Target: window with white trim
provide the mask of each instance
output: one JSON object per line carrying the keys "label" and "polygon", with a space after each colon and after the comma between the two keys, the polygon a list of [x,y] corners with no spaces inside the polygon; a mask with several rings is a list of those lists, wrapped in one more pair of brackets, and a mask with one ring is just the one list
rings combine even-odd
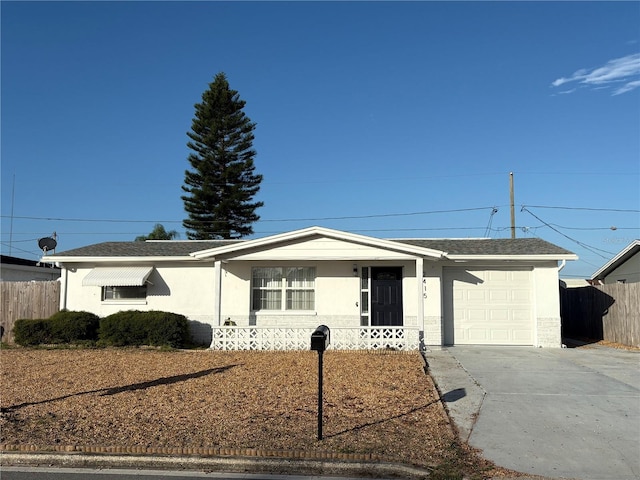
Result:
{"label": "window with white trim", "polygon": [[252,272],[252,311],[258,311],[262,310],[271,311],[291,310],[302,311],[315,310],[315,267],[253,267]]}
{"label": "window with white trim", "polygon": [[147,295],[147,285],[141,286],[106,286],[102,287],[102,301],[117,300],[145,300]]}

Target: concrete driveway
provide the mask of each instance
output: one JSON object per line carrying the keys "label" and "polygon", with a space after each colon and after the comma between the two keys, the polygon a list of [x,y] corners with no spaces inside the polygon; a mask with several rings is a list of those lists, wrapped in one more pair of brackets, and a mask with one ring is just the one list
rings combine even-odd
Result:
{"label": "concrete driveway", "polygon": [[545,349],[518,347],[458,346],[433,350],[426,354],[431,373],[463,438],[471,445],[482,450],[484,457],[504,467],[529,474],[557,478],[575,478],[585,480],[610,480],[640,479],[640,353],[607,348]]}

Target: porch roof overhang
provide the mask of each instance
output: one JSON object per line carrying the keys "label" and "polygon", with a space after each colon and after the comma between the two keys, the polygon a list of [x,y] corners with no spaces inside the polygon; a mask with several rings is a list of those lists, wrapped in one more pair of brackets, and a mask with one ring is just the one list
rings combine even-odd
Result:
{"label": "porch roof overhang", "polygon": [[99,267],[92,270],[85,276],[82,282],[82,286],[143,286],[146,282],[154,267],[152,266],[128,266],[124,267]]}
{"label": "porch roof overhang", "polygon": [[[197,259],[218,259],[231,260],[235,257],[239,257],[253,251],[267,250],[277,246],[319,237],[343,241],[349,243],[376,248],[405,255],[409,258],[423,258],[433,260],[446,259],[447,253],[438,250],[371,237],[319,227],[310,227],[310,228],[294,231],[239,243],[195,252],[190,255]],[[352,260],[379,259],[370,257],[359,257],[352,255],[346,256],[335,256],[334,260]],[[314,259],[313,252],[309,252],[309,261]],[[325,255],[318,258],[331,259]],[[386,257],[382,255],[380,259]]]}

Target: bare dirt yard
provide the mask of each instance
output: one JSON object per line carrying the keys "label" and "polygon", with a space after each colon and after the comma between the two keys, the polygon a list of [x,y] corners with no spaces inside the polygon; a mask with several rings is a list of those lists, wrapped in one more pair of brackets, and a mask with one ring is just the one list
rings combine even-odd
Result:
{"label": "bare dirt yard", "polygon": [[373,460],[403,463],[482,478],[504,473],[458,441],[432,380],[424,371],[424,365],[419,353],[380,353],[327,351],[324,356],[324,440],[317,441],[317,379],[318,361],[316,352],[255,352],[161,351],[149,349],[16,349],[1,350],[1,393],[0,444],[6,449],[16,445],[34,445],[36,449],[51,450],[57,446],[95,447],[138,447],[158,450],[166,447],[236,449],[273,452],[282,451],[282,455],[297,455],[301,452],[322,452],[367,455]]}

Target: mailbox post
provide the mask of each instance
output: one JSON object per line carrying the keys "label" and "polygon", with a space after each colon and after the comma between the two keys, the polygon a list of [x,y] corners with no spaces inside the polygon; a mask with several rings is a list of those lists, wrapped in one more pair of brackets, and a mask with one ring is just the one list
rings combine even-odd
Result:
{"label": "mailbox post", "polygon": [[323,425],[323,354],[330,344],[330,328],[324,325],[320,325],[313,333],[311,337],[311,350],[314,350],[318,352],[318,433],[317,437],[319,441],[323,439],[322,429]]}

